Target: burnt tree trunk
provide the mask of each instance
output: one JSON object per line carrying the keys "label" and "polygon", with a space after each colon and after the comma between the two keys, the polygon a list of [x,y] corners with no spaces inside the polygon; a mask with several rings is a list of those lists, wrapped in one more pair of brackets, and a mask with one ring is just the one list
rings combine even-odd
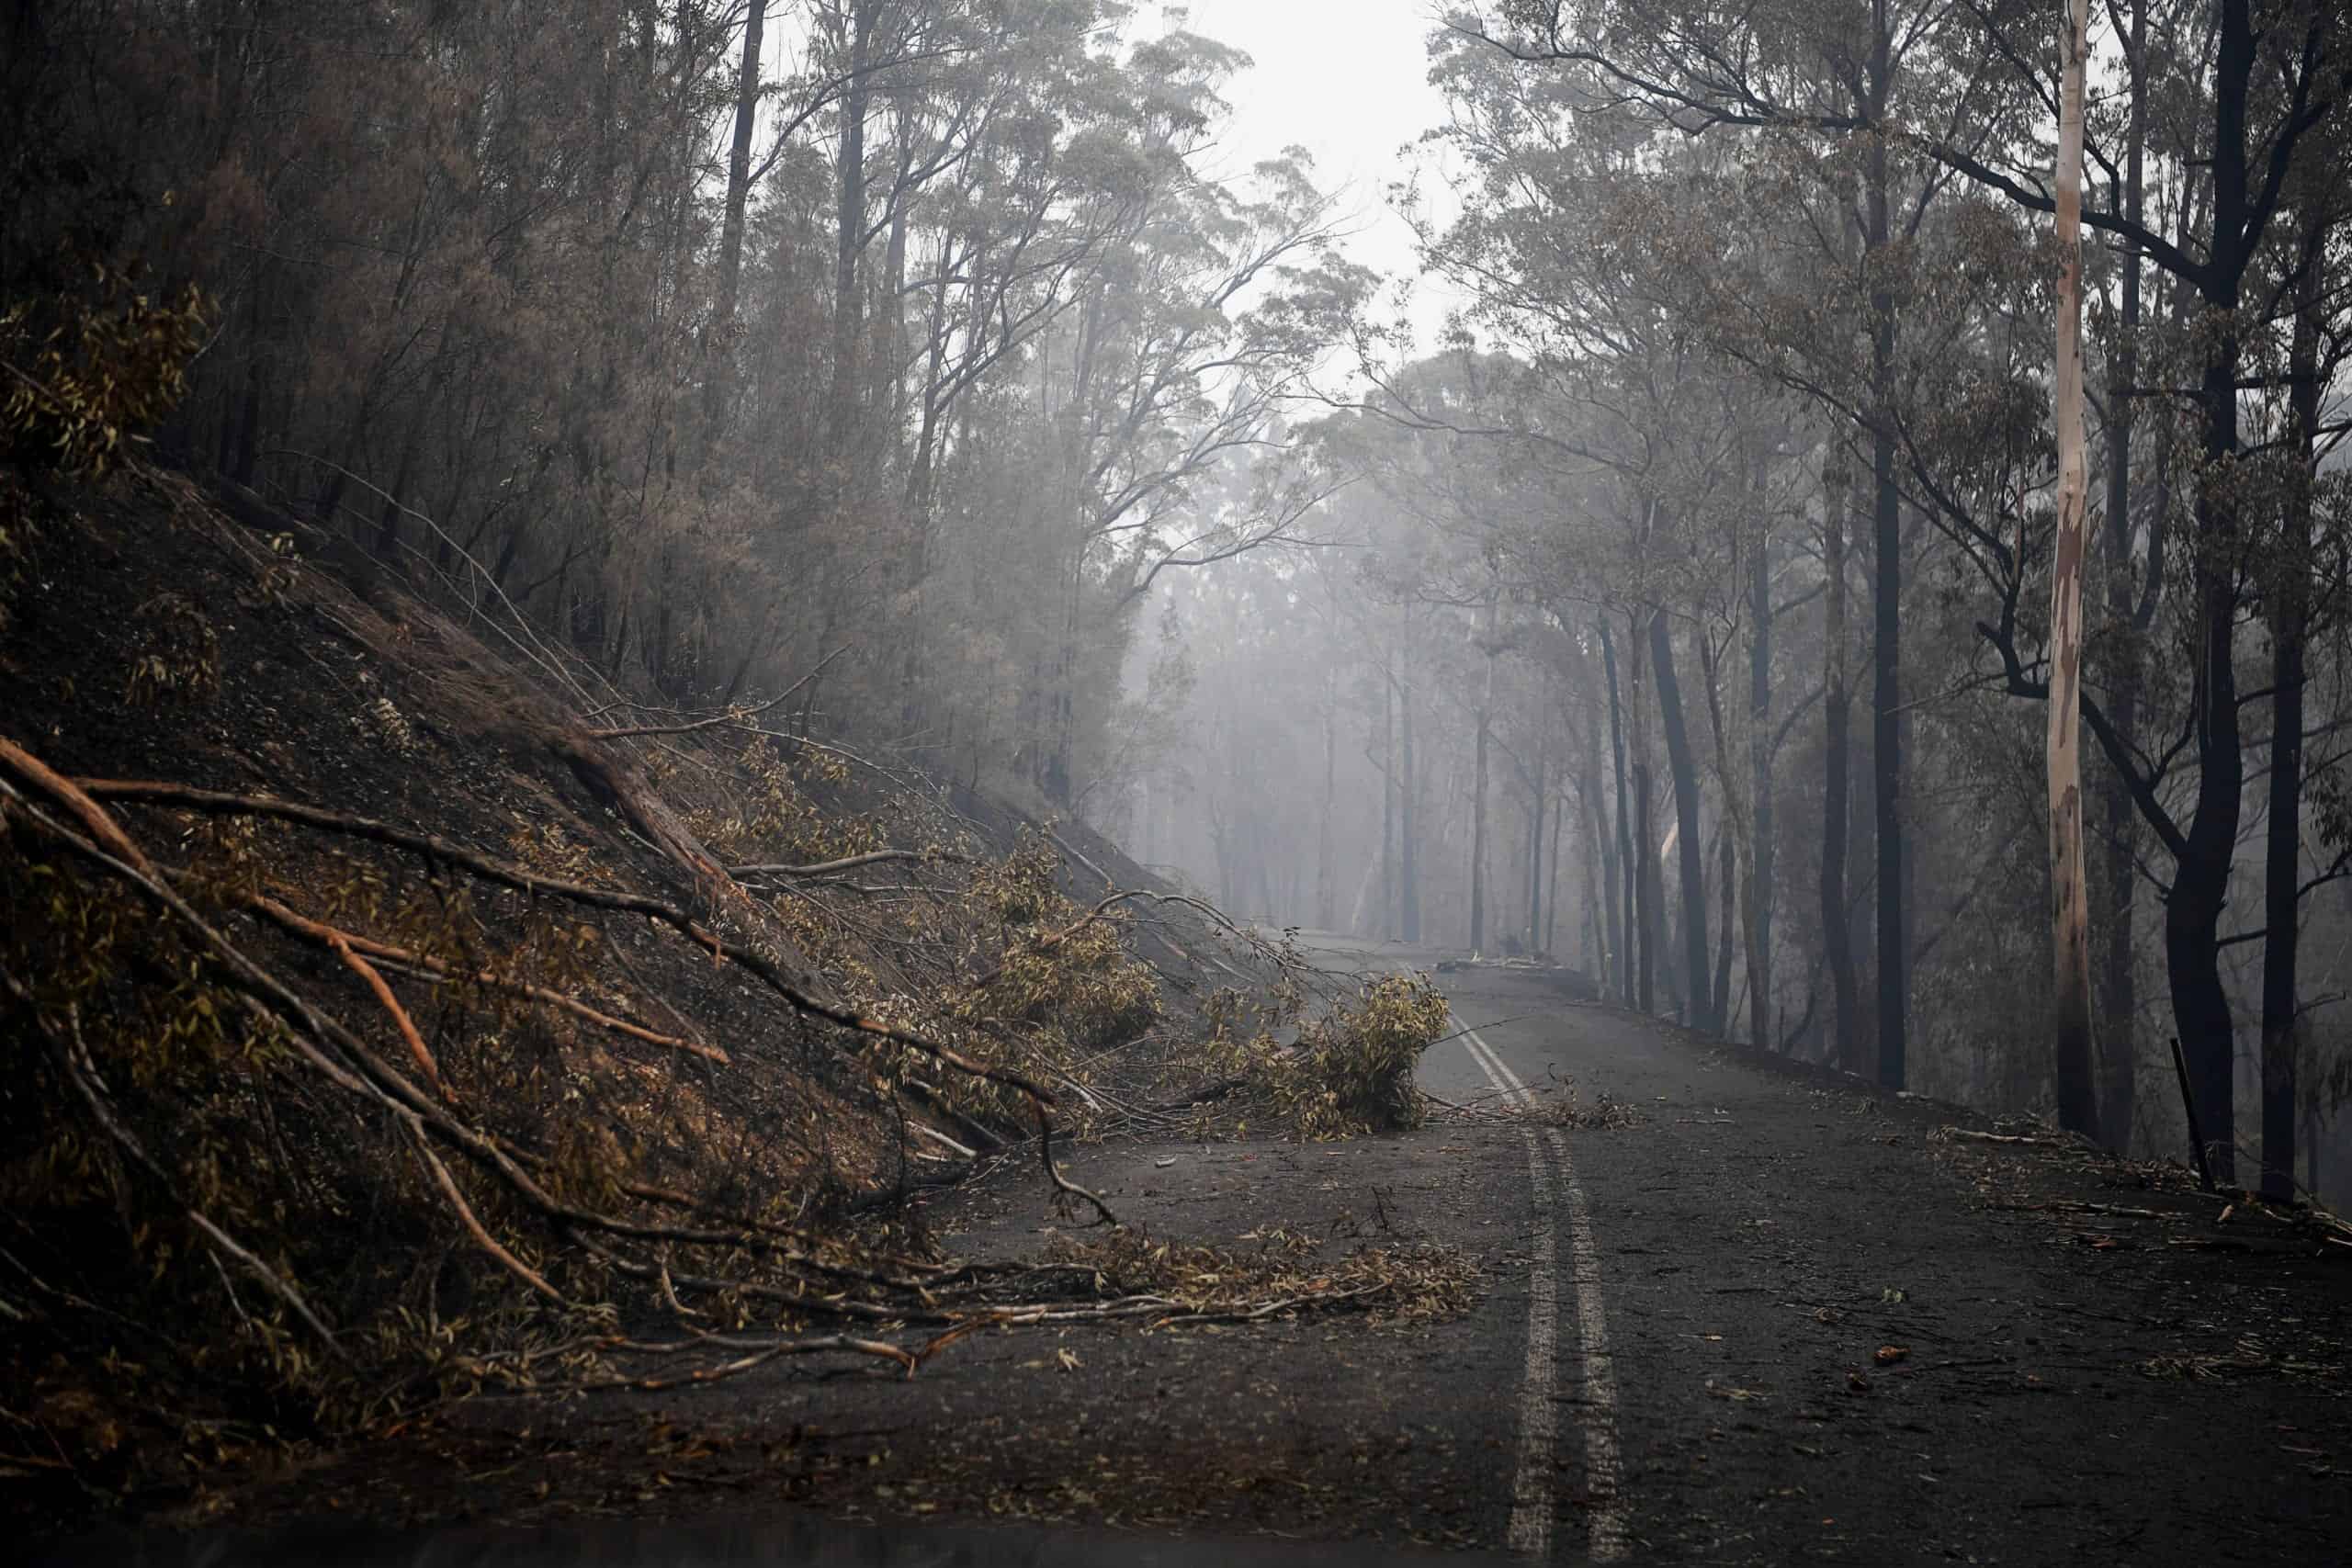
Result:
{"label": "burnt tree trunk", "polygon": [[1676,820],[1686,1021],[1704,1032],[1720,1032],[1720,1024],[1713,1010],[1706,925],[1706,874],[1704,846],[1701,838],[1699,785],[1695,761],[1689,739],[1668,621],[1664,612],[1655,612],[1649,616],[1649,643],[1673,786]]}
{"label": "burnt tree trunk", "polygon": [[1395,746],[1394,697],[1392,683],[1384,673],[1382,683],[1381,757],[1380,767],[1383,782],[1383,834],[1380,870],[1381,912],[1379,927],[1383,942],[1396,941],[1396,824],[1397,795]]}
{"label": "burnt tree trunk", "polygon": [[1418,780],[1412,689],[1408,681],[1398,683],[1399,724],[1401,741],[1399,795],[1400,872],[1399,940],[1408,944],[1418,944],[1421,939],[1417,829]]}
{"label": "burnt tree trunk", "polygon": [[837,199],[833,291],[831,389],[827,410],[827,434],[837,449],[849,434],[858,397],[863,314],[859,264],[865,241],[865,127],[871,95],[868,70],[871,43],[871,0],[854,0],[848,7],[849,57],[842,103],[836,164]]}
{"label": "burnt tree trunk", "polygon": [[1487,797],[1489,779],[1489,728],[1494,674],[1493,657],[1487,655],[1483,689],[1475,714],[1473,825],[1468,896],[1468,944],[1474,954],[1485,948],[1486,925],[1487,837]]}
{"label": "burnt tree trunk", "polygon": [[1824,466],[1824,553],[1826,586],[1824,717],[1825,723],[1825,776],[1819,912],[1826,959],[1833,979],[1832,1061],[1849,1073],[1864,1071],[1857,1029],[1858,995],[1851,929],[1848,921],[1845,874],[1849,833],[1849,701],[1847,684],[1848,596],[1846,564],[1846,515],[1850,470],[1837,431],[1828,435]]}
{"label": "burnt tree trunk", "polygon": [[1317,886],[1317,922],[1319,930],[1336,930],[1336,874],[1332,822],[1335,806],[1337,702],[1336,670],[1327,677],[1323,708],[1325,751],[1323,803],[1319,827]]}
{"label": "burnt tree trunk", "polygon": [[1645,719],[1643,662],[1648,650],[1640,612],[1633,614],[1629,629],[1628,710],[1634,791],[1634,866],[1638,950],[1635,972],[1636,1005],[1645,1013],[1656,1013],[1659,985],[1671,987],[1670,960],[1666,956],[1664,895],[1656,822],[1654,781]]}
{"label": "burnt tree trunk", "polygon": [[1600,626],[1609,704],[1611,741],[1614,759],[1617,853],[1623,939],[1618,950],[1618,995],[1628,1005],[1635,1005],[1647,985],[1637,987],[1635,978],[1643,931],[1637,914],[1639,897],[1634,833],[1630,815],[1633,799],[1629,785],[1620,689],[1611,634],[1604,618]]}
{"label": "burnt tree trunk", "polygon": [[[1634,1006],[1646,1014],[1656,1011],[1656,958],[1659,931],[1659,896],[1655,858],[1644,850],[1635,856],[1634,872],[1636,926],[1639,936],[1635,969]],[[1651,840],[1650,781],[1646,765],[1637,757],[1634,764],[1634,828],[1638,844],[1646,845]]]}
{"label": "burnt tree trunk", "polygon": [[1626,995],[1621,980],[1619,956],[1622,951],[1620,866],[1615,836],[1610,829],[1600,756],[1597,716],[1588,734],[1587,759],[1579,788],[1587,843],[1586,882],[1595,886],[1598,910],[1594,927],[1596,951],[1593,978],[1604,990],[1622,998]]}
{"label": "burnt tree trunk", "polygon": [[729,385],[732,353],[729,339],[739,298],[751,173],[751,157],[761,90],[761,56],[767,0],[748,0],[729,152],[728,182],[721,229],[716,296],[707,341],[708,350],[704,373],[704,439],[707,443],[724,412]]}
{"label": "burnt tree trunk", "polygon": [[1769,525],[1762,509],[1762,466],[1758,463],[1758,535],[1751,556],[1749,585],[1750,643],[1749,684],[1750,719],[1748,743],[1751,781],[1751,840],[1743,897],[1746,917],[1751,1036],[1758,1048],[1772,1048],[1771,912],[1774,891],[1774,830],[1771,756],[1771,596]]}
{"label": "burnt tree trunk", "polygon": [[2209,319],[2199,390],[2201,474],[2193,510],[2196,536],[2190,554],[2192,623],[2198,633],[2191,691],[2199,784],[2189,826],[2179,844],[2165,922],[2168,985],[2196,1111],[2211,1141],[2214,1176],[2224,1183],[2235,1179],[2234,1024],[2220,969],[2219,924],[2227,897],[2242,808],[2244,756],[2233,657],[2238,599],[2236,577],[2243,558],[2241,501],[2225,472],[2240,454],[2238,380],[2244,344],[2238,317],[2245,274],[2269,215],[2249,182],[2247,114],[2259,52],[2247,6],[2233,2],[2222,6],[2213,76],[2214,118],[2210,239],[2199,282]]}
{"label": "burnt tree trunk", "polygon": [[[1901,530],[1893,404],[1896,320],[1892,288],[1876,282],[1871,290],[1871,433],[1873,495],[1873,794],[1876,829],[1877,1077],[1881,1085],[1899,1089],[1905,1080],[1907,963],[1903,931],[1904,838],[1901,798],[1900,596],[1901,592]],[[1873,139],[1869,152],[1866,215],[1868,250],[1875,260],[1892,241],[1888,156],[1884,138]],[[1883,26],[1875,39],[1871,69],[1873,99],[1882,105],[1892,85],[1891,40]]]}
{"label": "burnt tree trunk", "polygon": [[2316,214],[2309,220],[2295,291],[2296,306],[2290,349],[2290,427],[2288,445],[2293,469],[2280,513],[2280,536],[2267,561],[2274,579],[2267,597],[2272,647],[2273,719],[2266,847],[2266,912],[2262,999],[2261,1188],[2264,1196],[2284,1201],[2293,1198],[2298,1089],[2299,1002],[2298,977],[2304,709],[2312,554],[2312,514],[2322,400],[2318,359],[2325,218]]}
{"label": "burnt tree trunk", "polygon": [[[2098,1110],[2098,1123],[2111,1146],[2128,1153],[2136,1113],[2136,819],[2129,787],[2111,766],[2103,775],[2104,906],[2099,989],[2100,1082]],[[2132,438],[2134,422],[2138,330],[2142,312],[2141,267],[2137,245],[2127,242],[2120,248],[2120,304],[2118,343],[2110,360],[2108,408],[2106,490],[2109,613],[2119,634],[2109,679],[2113,691],[2108,707],[2116,729],[2126,745],[2136,744],[2143,622],[2136,591],[2131,496]],[[2134,78],[2126,167],[2118,206],[2133,224],[2142,220],[2146,96]],[[2143,59],[2145,5],[2139,0],[2132,6],[2131,56]],[[2151,584],[2162,570],[2161,549],[2150,549]],[[2146,611],[2155,608],[2152,591]]]}
{"label": "burnt tree trunk", "polygon": [[1539,749],[1530,796],[1529,824],[1527,945],[1532,952],[1546,948],[1544,928],[1544,813],[1548,803],[1545,795],[1545,757]]}
{"label": "burnt tree trunk", "polygon": [[1556,925],[1559,907],[1558,882],[1560,852],[1566,806],[1566,782],[1564,778],[1552,796],[1550,840],[1544,872],[1544,922],[1540,947],[1546,955],[1557,955]]}
{"label": "burnt tree trunk", "polygon": [[1721,919],[1718,931],[1710,1014],[1716,1032],[1729,1036],[1732,1003],[1730,987],[1737,873],[1736,836],[1726,829],[1719,832]]}

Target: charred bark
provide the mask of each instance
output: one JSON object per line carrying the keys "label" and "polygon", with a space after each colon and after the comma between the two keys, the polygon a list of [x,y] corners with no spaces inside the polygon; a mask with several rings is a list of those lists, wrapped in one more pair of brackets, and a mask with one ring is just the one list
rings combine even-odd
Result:
{"label": "charred bark", "polygon": [[[2135,580],[2131,477],[2139,325],[2142,312],[2142,276],[2138,247],[2128,241],[2120,248],[2120,301],[2118,342],[2111,358],[2108,406],[2106,491],[2109,614],[2115,631],[2110,707],[2116,728],[2126,745],[2136,744],[2142,635],[2155,605],[2152,591],[2143,611]],[[2135,1115],[2137,998],[2135,816],[2129,786],[2111,768],[2103,777],[2104,907],[2098,1004],[2100,1060],[2098,1121],[2111,1146],[2129,1151]],[[2134,225],[2142,220],[2146,95],[2134,73],[2124,184],[2116,204]],[[2134,0],[2129,56],[2144,59],[2145,5]],[[2149,550],[2152,588],[2162,570],[2161,548]]]}
{"label": "charred bark", "polygon": [[1849,834],[1849,702],[1847,682],[1846,510],[1850,475],[1839,434],[1833,430],[1827,440],[1824,464],[1824,558],[1826,584],[1824,684],[1825,776],[1819,911],[1826,959],[1832,976],[1831,1059],[1849,1073],[1863,1071],[1856,1026],[1858,1001],[1851,930],[1848,919],[1845,874]]}
{"label": "charred bark", "polygon": [[1704,1032],[1721,1032],[1720,1021],[1713,1011],[1707,937],[1705,852],[1701,834],[1698,773],[1687,729],[1669,626],[1664,613],[1652,613],[1649,621],[1649,642],[1674,793],[1679,888],[1679,919],[1683,962],[1683,989],[1688,1000],[1686,1021]]}
{"label": "charred bark", "polygon": [[1774,834],[1771,730],[1771,682],[1772,611],[1770,585],[1770,536],[1762,509],[1762,465],[1758,463],[1758,534],[1749,565],[1750,661],[1749,665],[1751,807],[1750,848],[1743,899],[1746,913],[1750,1031],[1754,1043],[1768,1050],[1773,1045],[1772,1019],[1771,914],[1774,893]]}
{"label": "charred bark", "polygon": [[751,174],[751,157],[761,91],[761,60],[767,0],[748,0],[729,158],[729,175],[721,229],[716,296],[707,336],[704,391],[704,435],[707,443],[723,415],[731,381],[731,346],[729,340],[739,299]]}
{"label": "charred bark", "polygon": [[2314,215],[2307,226],[2297,284],[2290,362],[2292,379],[2287,459],[2292,464],[2280,516],[2280,537],[2267,560],[2274,581],[2267,596],[2272,649],[2273,716],[2266,847],[2265,944],[2262,988],[2261,1190],[2266,1197],[2283,1201],[2293,1198],[2298,1105],[2300,893],[2306,671],[2312,573],[2312,519],[2322,399],[2319,344],[2325,218]]}
{"label": "charred bark", "polygon": [[1615,887],[1618,903],[1611,910],[1612,931],[1623,932],[1615,941],[1617,992],[1622,1001],[1633,1006],[1638,994],[1634,978],[1636,951],[1640,946],[1634,830],[1628,817],[1632,797],[1628,785],[1626,755],[1618,674],[1611,631],[1604,617],[1599,624],[1608,695],[1610,732],[1615,778]]}

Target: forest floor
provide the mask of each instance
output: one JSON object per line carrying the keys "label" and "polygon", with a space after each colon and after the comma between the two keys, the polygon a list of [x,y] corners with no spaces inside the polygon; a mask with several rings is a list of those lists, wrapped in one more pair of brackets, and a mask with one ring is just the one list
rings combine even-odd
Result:
{"label": "forest floor", "polygon": [[[1477,1264],[1466,1312],[1178,1326],[1080,1323],[991,1330],[946,1348],[915,1376],[779,1364],[704,1389],[576,1404],[480,1397],[391,1441],[316,1457],[218,1494],[147,1562],[306,1561],[329,1538],[342,1561],[407,1561],[428,1540],[436,1562],[798,1561],[840,1549],[870,1562],[928,1562],[953,1541],[967,1562],[1374,1562],[1374,1551],[1517,1550],[1570,1561],[2268,1563],[2346,1561],[2352,1533],[2352,1258],[2196,1191],[2177,1169],[2116,1165],[2056,1141],[1986,1142],[1982,1120],[1586,1004],[1528,973],[1462,968],[1442,976],[1464,1032],[1429,1053],[1423,1085],[1455,1105],[1493,1104],[1515,1076],[1555,1114],[1510,1121],[1462,1111],[1405,1135],[1305,1145],[1265,1139],[1109,1143],[1074,1152],[1071,1171],[1153,1238],[1341,1261],[1351,1248],[1453,1243]],[[932,1197],[925,1215],[951,1252],[977,1257],[1037,1249],[1058,1225],[1024,1173]],[[1329,967],[1428,965],[1437,955],[1309,937]]]}

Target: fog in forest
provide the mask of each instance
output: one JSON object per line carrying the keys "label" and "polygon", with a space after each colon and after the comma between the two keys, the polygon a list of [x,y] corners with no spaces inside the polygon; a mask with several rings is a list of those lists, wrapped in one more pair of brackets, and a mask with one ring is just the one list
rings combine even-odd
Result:
{"label": "fog in forest", "polygon": [[[1932,1097],[2061,1116],[2120,1149],[2184,1153],[2182,1081],[2240,1179],[2346,1191],[2352,976],[2343,363],[2352,327],[2342,17],[2328,6],[2142,3],[2099,17],[2088,62],[2078,294],[2055,230],[2061,7],[1794,4],[1700,12],[1643,5],[1156,6],[1105,0],[687,0],[311,7],[222,2],[18,6],[6,24],[0,266],[12,298],[76,300],[0,317],[0,344],[29,367],[57,323],[114,310],[179,379],[152,450],[334,529],[349,552],[501,624],[526,625],[644,700],[704,711],[790,689],[799,728],[1088,824],[1238,917],[1454,953],[1551,958],[1611,1002]],[[2055,1016],[2048,691],[2077,661],[2088,1036]],[[2063,410],[2077,410],[2075,533],[2062,529]],[[2053,663],[2052,565],[2064,558],[2081,608]],[[2065,384],[2052,347],[2079,308],[2081,367]],[[1341,158],[1274,141],[1330,121]]]}
{"label": "fog in forest", "polygon": [[0,0],[0,1508],[28,1562],[2319,1562],[2352,1556],[2352,5],[2285,0]]}
{"label": "fog in forest", "polygon": [[[1932,1096],[2011,1111],[2054,1100],[2046,740],[2055,492],[2047,121],[1980,75],[1920,90],[2002,159],[1813,141],[1724,121],[1842,113],[1882,64],[1826,49],[1828,81],[1792,57],[1733,77],[1693,52],[1522,5],[1463,13],[1428,40],[1443,118],[1406,157],[1455,209],[1441,223],[1415,207],[1421,299],[1444,298],[1442,345],[1415,344],[1410,309],[1358,306],[1274,463],[1310,463],[1328,491],[1275,547],[1164,582],[1128,633],[1121,711],[1083,812],[1212,897],[1273,924],[1569,964],[1609,1000]],[[2084,758],[2097,1128],[2117,1146],[2149,1153],[2187,1146],[2171,1042],[2215,1039],[2209,1004],[2226,1008],[2226,1057],[2186,1058],[2247,1156],[2300,1136],[2302,1181],[2341,1191],[2351,1069],[2352,897],[2332,773],[2343,761],[2342,586],[2346,137],[2299,143],[2264,241],[2245,245],[2243,297],[2265,301],[2240,344],[2228,547],[2214,561],[2211,405],[2196,402],[2212,197],[2192,156],[2212,126],[2142,104],[2148,82],[2197,80],[2197,13],[2153,8],[2129,43],[2154,63],[2135,75],[2117,35],[2094,49],[2089,204],[2129,222],[2086,231],[2088,518]],[[1903,70],[1973,69],[1998,29],[1923,6]],[[2166,913],[2180,876],[2215,879],[2197,930]],[[2198,716],[2219,700],[2240,716],[2225,739]],[[2145,259],[2163,234],[2187,246],[2166,270]],[[2300,756],[2278,773],[2283,723]],[[2219,990],[2177,982],[2204,964]]]}

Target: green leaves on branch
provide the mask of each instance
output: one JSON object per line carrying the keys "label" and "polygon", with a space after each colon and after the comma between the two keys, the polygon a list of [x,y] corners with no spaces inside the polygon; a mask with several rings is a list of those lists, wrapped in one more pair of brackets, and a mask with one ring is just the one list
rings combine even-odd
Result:
{"label": "green leaves on branch", "polygon": [[0,454],[13,461],[95,478],[119,460],[125,442],[138,440],[170,413],[185,391],[187,370],[205,343],[211,308],[192,284],[160,300],[138,291],[125,274],[102,266],[94,268],[94,285],[86,294],[61,294],[0,306]]}
{"label": "green leaves on branch", "polygon": [[1286,1128],[1297,1138],[1318,1141],[1375,1133],[1410,1130],[1420,1125],[1426,1111],[1413,1078],[1421,1054],[1444,1033],[1450,1014],[1445,1000],[1429,981],[1415,976],[1390,976],[1364,987],[1354,1003],[1337,1003],[1327,1017],[1305,1025],[1295,1046],[1282,1049],[1267,1035],[1226,1043],[1226,1066],[1270,1098]]}

